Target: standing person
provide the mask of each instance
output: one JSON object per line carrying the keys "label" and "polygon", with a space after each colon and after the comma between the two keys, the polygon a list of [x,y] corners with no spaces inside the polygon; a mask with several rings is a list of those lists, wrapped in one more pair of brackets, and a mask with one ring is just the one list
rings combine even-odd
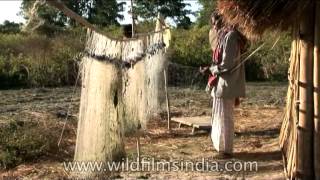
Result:
{"label": "standing person", "polygon": [[[213,12],[211,16],[210,22],[211,26],[209,33],[209,41],[212,51],[212,62],[213,64],[217,64],[221,62],[221,58],[217,57],[222,53],[219,52],[221,45],[219,42],[221,42],[221,40],[224,36],[225,35],[222,27],[222,22],[221,18],[218,13],[214,12]],[[207,72],[209,75],[208,82],[206,87],[206,91],[209,92],[217,81],[217,78],[214,74],[213,76],[209,70],[210,66],[203,66],[205,67],[200,66],[200,73],[204,74]]]}
{"label": "standing person", "polygon": [[212,51],[214,51],[217,45],[218,34],[220,29],[222,28],[222,23],[221,18],[218,13],[214,12],[211,15],[211,17],[210,21],[211,27],[209,31],[209,41]]}
{"label": "standing person", "polygon": [[245,71],[243,63],[238,69],[232,69],[240,63],[240,56],[243,48],[244,49],[246,40],[236,29],[231,27],[223,26],[221,31],[224,32],[222,38],[218,39],[218,44],[217,46],[221,45],[221,51],[219,57],[221,61],[217,64],[213,64],[210,68],[210,70],[213,76],[218,76],[217,81],[212,88],[211,95],[213,97],[212,120],[212,126],[211,137],[214,147],[221,155],[230,156],[233,152],[234,122],[233,118],[234,107],[239,105],[239,98],[245,96]]}

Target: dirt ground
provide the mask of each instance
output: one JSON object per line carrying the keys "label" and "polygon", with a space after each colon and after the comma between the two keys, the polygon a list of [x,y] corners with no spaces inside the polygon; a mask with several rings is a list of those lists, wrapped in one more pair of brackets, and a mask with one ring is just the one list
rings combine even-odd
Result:
{"label": "dirt ground", "polygon": [[[153,158],[158,161],[180,160],[198,162],[204,159],[211,162],[217,162],[221,168],[228,162],[258,162],[258,171],[230,171],[225,170],[217,171],[191,171],[139,172],[123,172],[116,178],[129,179],[284,179],[282,159],[278,144],[278,137],[283,115],[287,85],[282,83],[248,83],[247,90],[247,97],[235,111],[235,126],[234,153],[232,157],[225,158],[220,156],[213,148],[209,133],[205,131],[198,131],[191,136],[191,128],[183,126],[179,129],[177,124],[172,124],[173,128],[170,134],[166,129],[167,124],[165,111],[157,118],[150,121],[148,127],[141,139],[141,155]],[[48,88],[13,90],[0,90],[0,125],[4,126],[12,121],[20,121],[24,122],[33,121],[41,124],[45,132],[49,131],[55,132],[53,136],[54,142],[58,142],[62,128],[67,116],[68,122],[60,146],[46,154],[21,163],[12,168],[0,170],[0,177],[5,178],[32,179],[64,179],[70,174],[63,169],[62,161],[72,161],[74,150],[76,130],[76,121],[78,114],[80,90],[70,87],[66,88]],[[169,87],[172,116],[180,117],[189,116],[211,116],[211,98],[201,89],[195,88]],[[132,158],[136,158],[136,142],[134,138],[128,136],[125,141],[127,155]]]}

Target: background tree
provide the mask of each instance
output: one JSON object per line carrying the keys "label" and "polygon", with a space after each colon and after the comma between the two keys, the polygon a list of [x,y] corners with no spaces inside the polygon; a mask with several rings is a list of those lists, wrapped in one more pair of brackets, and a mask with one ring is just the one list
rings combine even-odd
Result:
{"label": "background tree", "polygon": [[[22,2],[21,9],[21,13],[27,21],[28,20],[35,17],[30,17],[34,14],[33,13],[35,14],[45,22],[43,23],[47,25],[49,24],[53,26],[64,27],[67,20],[67,19],[62,13],[51,7],[44,4],[40,5],[35,11],[37,12],[31,12],[33,11],[32,9],[34,5],[35,1],[23,0]],[[70,3],[68,1],[68,3],[70,7]]]}
{"label": "background tree", "polygon": [[148,20],[152,20],[156,18],[159,11],[166,19],[168,17],[173,19],[175,23],[176,23],[178,27],[188,28],[191,24],[191,20],[190,19],[187,15],[193,14],[191,10],[187,10],[186,7],[191,5],[182,1],[184,0],[135,0],[134,11],[137,16],[144,19]]}
{"label": "background tree", "polygon": [[93,0],[92,8],[90,8],[89,16],[88,19],[91,23],[103,26],[112,25],[119,25],[118,19],[119,20],[123,20],[124,16],[118,13],[124,10],[123,6],[126,2],[117,3],[117,1],[115,0]]}
{"label": "background tree", "polygon": [[[70,9],[86,19],[90,22],[94,24],[103,26],[119,24],[117,20],[124,18],[119,12],[123,11],[123,7],[124,3],[119,3],[115,0],[74,0],[72,1],[64,1],[65,5]],[[39,29],[46,32],[56,31],[57,30],[64,27],[69,26],[73,27],[77,25],[74,20],[67,17],[61,12],[52,7],[48,6],[46,3],[38,7],[35,13],[36,13],[39,18],[42,19],[42,24]],[[21,8],[21,14],[28,20],[31,15],[30,10],[31,12],[34,2],[35,1],[23,0]]]}
{"label": "background tree", "polygon": [[4,24],[0,24],[0,33],[18,33],[20,32],[21,24],[13,22],[11,22],[7,20],[2,23]]}
{"label": "background tree", "polygon": [[216,0],[198,0],[198,1],[202,6],[202,8],[200,12],[200,15],[197,20],[197,25],[201,27],[205,25],[208,25],[209,23],[210,18],[211,14],[214,10],[216,6]]}

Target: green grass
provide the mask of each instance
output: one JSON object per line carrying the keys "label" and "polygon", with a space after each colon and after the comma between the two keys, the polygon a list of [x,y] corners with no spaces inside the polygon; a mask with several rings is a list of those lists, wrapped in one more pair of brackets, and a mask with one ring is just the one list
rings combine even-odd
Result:
{"label": "green grass", "polygon": [[[56,153],[58,151],[57,142],[57,135],[54,130],[50,129],[42,124],[37,122],[25,122],[21,120],[13,120],[2,128],[1,126],[0,137],[0,164],[2,168],[6,169],[14,167],[21,163],[34,161],[39,160],[42,156],[47,156],[52,153]],[[50,123],[49,121],[47,125]]]}

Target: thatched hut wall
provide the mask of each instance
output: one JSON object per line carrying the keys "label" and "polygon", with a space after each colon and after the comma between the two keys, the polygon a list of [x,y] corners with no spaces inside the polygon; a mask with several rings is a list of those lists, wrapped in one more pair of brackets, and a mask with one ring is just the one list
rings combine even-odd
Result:
{"label": "thatched hut wall", "polygon": [[315,35],[314,30],[320,29],[318,21],[313,20],[317,17],[319,9],[314,12],[316,3],[320,3],[316,0],[268,0],[264,1],[248,0],[218,0],[218,10],[223,16],[224,21],[228,24],[236,27],[248,38],[252,40],[259,39],[267,30],[276,31],[282,31],[292,28],[294,39],[292,46],[290,61],[291,63],[289,71],[289,86],[287,100],[286,114],[282,126],[280,136],[280,145],[284,159],[285,171],[288,178],[311,179],[320,179],[318,169],[320,162],[319,163],[318,143],[313,139],[317,139],[317,128],[318,122],[317,113],[319,109],[317,102],[319,98],[314,89],[318,86],[318,62],[313,62],[318,60],[317,34]]}

